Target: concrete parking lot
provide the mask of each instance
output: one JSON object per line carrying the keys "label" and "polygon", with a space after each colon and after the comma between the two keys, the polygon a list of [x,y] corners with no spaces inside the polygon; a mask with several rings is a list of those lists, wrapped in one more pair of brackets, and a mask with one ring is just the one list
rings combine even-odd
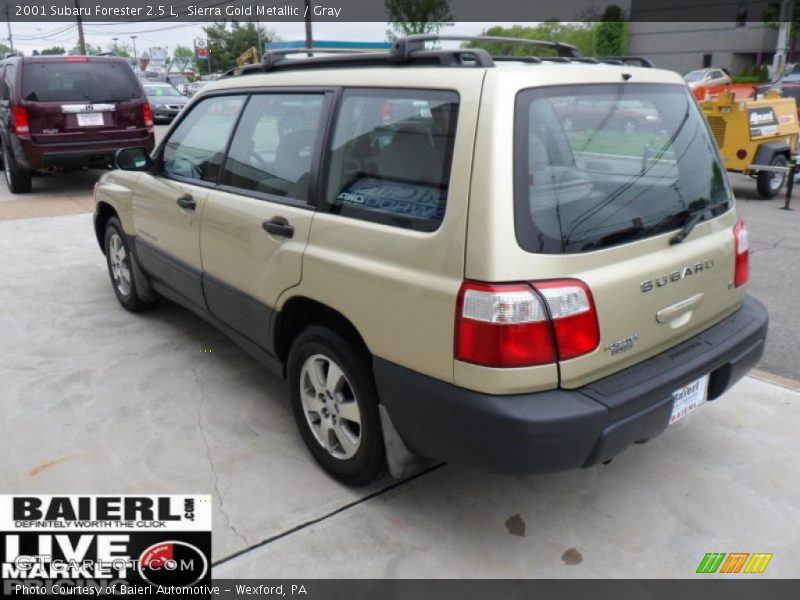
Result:
{"label": "concrete parking lot", "polygon": [[[767,303],[773,317],[770,343],[760,372],[648,444],[631,448],[607,466],[556,475],[519,477],[493,476],[444,464],[401,483],[386,479],[366,489],[350,490],[330,480],[314,464],[296,432],[283,385],[210,326],[183,309],[166,303],[143,315],[127,314],[115,300],[88,215],[94,171],[34,182],[40,214],[22,213],[0,181],[0,403],[2,418],[0,493],[207,493],[213,495],[215,577],[691,577],[706,552],[773,552],[765,577],[800,576],[800,437],[800,393],[796,392],[798,327],[790,309],[800,283],[793,262],[800,247],[799,212],[777,211],[778,201],[748,200],[749,181],[735,180],[740,210],[750,226],[754,246],[752,292]],[[63,209],[67,201],[86,208]]]}

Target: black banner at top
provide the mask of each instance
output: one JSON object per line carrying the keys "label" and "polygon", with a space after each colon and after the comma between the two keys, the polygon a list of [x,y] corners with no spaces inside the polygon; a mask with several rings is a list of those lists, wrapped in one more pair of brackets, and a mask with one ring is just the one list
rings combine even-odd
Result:
{"label": "black banner at top", "polygon": [[[299,22],[307,19],[320,22],[386,22],[391,20],[385,0],[127,0],[123,2],[116,0],[0,0],[0,13],[6,21],[35,22],[69,22],[80,18],[86,22],[202,22],[227,20],[273,22]],[[469,0],[442,0],[446,2],[448,22],[538,22],[547,20],[576,21],[598,20],[609,5],[619,6],[631,21],[654,22],[706,22],[755,23],[776,18],[775,2],[743,0]]]}

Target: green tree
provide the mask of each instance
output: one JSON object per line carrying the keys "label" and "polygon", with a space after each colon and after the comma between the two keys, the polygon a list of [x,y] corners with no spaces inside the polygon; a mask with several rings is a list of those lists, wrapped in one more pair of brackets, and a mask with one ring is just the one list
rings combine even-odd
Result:
{"label": "green tree", "polygon": [[[516,25],[510,27],[494,26],[484,31],[483,35],[492,36],[521,38],[525,39],[567,43],[578,47],[581,52],[587,56],[597,55],[596,36],[598,25],[594,23],[564,23],[557,20],[548,20],[533,27]],[[514,45],[498,43],[472,42],[466,46],[483,48],[497,56],[552,56],[556,54],[555,50],[530,46]]]}
{"label": "green tree", "polygon": [[7,54],[11,53],[11,48],[3,43],[1,41],[0,43],[0,57],[4,57]]}
{"label": "green tree", "polygon": [[[103,52],[102,48],[99,46],[94,46],[87,42],[86,45],[86,55],[97,55]],[[75,46],[69,50],[69,55],[81,55],[80,45],[76,42]]]}
{"label": "green tree", "polygon": [[[128,58],[132,57],[132,50],[130,45],[126,43],[108,43],[108,52],[112,52],[117,56]],[[87,49],[88,52],[88,46]]]}
{"label": "green tree", "polygon": [[597,27],[597,54],[601,56],[617,56],[625,54],[627,50],[628,40],[628,26],[626,16],[624,12],[619,6],[613,5],[609,5],[602,14],[601,21]]}
{"label": "green tree", "polygon": [[45,55],[62,55],[66,54],[66,49],[61,46],[54,46],[43,49],[38,54]]}
{"label": "green tree", "polygon": [[[789,36],[789,47],[787,61],[793,61],[797,60],[797,42],[800,37],[800,0],[795,0],[792,9],[792,23]],[[779,29],[780,25],[779,17],[780,15],[780,2],[770,2],[768,6],[764,11],[762,15],[762,21],[766,23],[768,27],[775,30]]]}
{"label": "green tree", "polygon": [[391,29],[387,30],[387,38],[394,39],[399,36],[430,33],[437,33],[441,28],[452,26],[453,18],[447,0],[385,0],[385,4],[388,14]]}
{"label": "green tree", "polygon": [[194,57],[194,53],[193,49],[186,46],[180,45],[176,45],[173,51],[173,61],[180,63],[185,63],[191,61]]}
{"label": "green tree", "polygon": [[[215,71],[224,71],[237,66],[236,58],[251,46],[258,48],[259,44],[259,30],[262,43],[272,42],[275,38],[274,33],[262,27],[251,22],[217,22],[204,28],[207,40],[211,69]],[[203,62],[204,71],[210,67]]]}

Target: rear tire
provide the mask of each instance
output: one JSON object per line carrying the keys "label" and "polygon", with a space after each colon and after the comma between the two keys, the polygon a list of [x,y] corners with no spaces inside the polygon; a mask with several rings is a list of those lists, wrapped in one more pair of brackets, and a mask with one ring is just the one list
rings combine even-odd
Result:
{"label": "rear tire", "polygon": [[32,188],[32,184],[30,172],[22,168],[17,164],[12,155],[8,150],[4,144],[2,150],[2,157],[6,182],[11,193],[17,194],[30,192]]}
{"label": "rear tire", "polygon": [[128,311],[137,312],[147,309],[154,304],[153,300],[143,298],[137,289],[132,263],[134,259],[126,240],[123,228],[117,217],[110,217],[105,228],[104,246],[109,274],[115,294],[121,305]]}
{"label": "rear tire", "polygon": [[346,485],[357,486],[368,484],[383,474],[385,463],[385,453],[378,407],[377,393],[371,369],[371,358],[351,334],[339,329],[323,325],[312,325],[299,334],[289,353],[287,369],[293,413],[302,438],[316,461],[333,477]]}
{"label": "rear tire", "polygon": [[[760,171],[757,176],[757,190],[760,196],[765,199],[770,199],[775,197],[781,190],[787,178],[787,173],[777,173],[765,171]],[[776,155],[769,164],[772,166],[787,166],[787,160],[785,156],[781,155]]]}

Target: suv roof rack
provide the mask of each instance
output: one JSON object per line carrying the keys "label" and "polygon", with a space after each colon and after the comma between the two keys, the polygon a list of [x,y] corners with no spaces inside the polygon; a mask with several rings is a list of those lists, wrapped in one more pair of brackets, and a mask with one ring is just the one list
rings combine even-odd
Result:
{"label": "suv roof rack", "polygon": [[[408,36],[396,40],[389,51],[379,51],[320,47],[306,48],[289,48],[269,50],[265,52],[261,63],[238,66],[224,73],[222,77],[237,76],[283,70],[313,69],[343,67],[357,68],[364,67],[396,66],[493,67],[496,62],[516,62],[536,64],[546,62],[604,64],[623,65],[636,62],[643,67],[655,67],[648,58],[638,56],[584,57],[576,46],[560,42],[493,36],[462,36],[454,35],[422,34]],[[472,41],[541,48],[555,51],[557,56],[534,56],[530,55],[516,56],[511,55],[493,56],[483,48],[462,47],[447,49],[425,49],[425,43],[438,41]],[[307,55],[293,60],[286,60],[290,55]]]}

